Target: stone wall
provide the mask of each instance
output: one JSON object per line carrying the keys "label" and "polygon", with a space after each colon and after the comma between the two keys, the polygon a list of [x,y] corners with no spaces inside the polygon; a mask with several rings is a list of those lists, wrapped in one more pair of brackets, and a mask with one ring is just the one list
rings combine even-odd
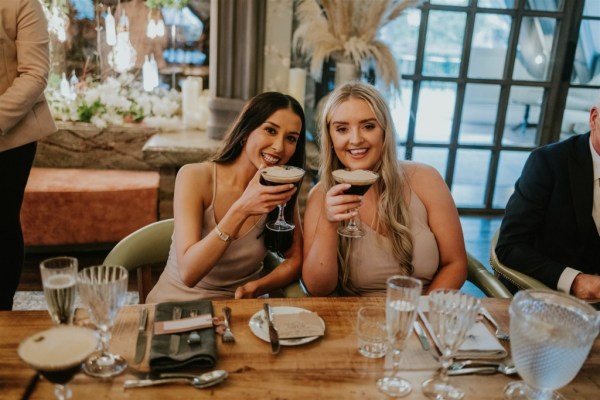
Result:
{"label": "stone wall", "polygon": [[57,122],[58,131],[38,142],[37,153],[33,164],[38,167],[102,169],[143,170],[158,170],[158,168],[145,160],[143,156],[143,146],[159,130],[138,125],[111,126],[106,128],[98,128],[91,124],[85,123]]}

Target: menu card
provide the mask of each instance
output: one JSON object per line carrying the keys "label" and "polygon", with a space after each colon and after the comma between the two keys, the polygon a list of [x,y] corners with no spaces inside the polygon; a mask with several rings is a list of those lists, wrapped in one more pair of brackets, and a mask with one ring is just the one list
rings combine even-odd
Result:
{"label": "menu card", "polygon": [[322,321],[316,313],[310,312],[299,312],[301,313],[285,314],[273,314],[273,321],[274,325],[277,330],[280,339],[286,339],[316,336],[320,336],[324,335],[324,326]]}

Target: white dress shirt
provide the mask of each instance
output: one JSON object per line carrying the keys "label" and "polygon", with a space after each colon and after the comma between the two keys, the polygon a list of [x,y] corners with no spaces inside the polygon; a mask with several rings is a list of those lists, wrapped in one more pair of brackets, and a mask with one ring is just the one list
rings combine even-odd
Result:
{"label": "white dress shirt", "polygon": [[[600,236],[600,156],[593,147],[590,134],[590,142],[589,142],[592,159],[593,169],[593,182],[594,186],[593,193],[593,201],[592,216],[595,222],[599,234]],[[558,290],[566,293],[570,293],[571,286],[576,276],[582,272],[573,268],[567,267],[560,276],[557,286]]]}

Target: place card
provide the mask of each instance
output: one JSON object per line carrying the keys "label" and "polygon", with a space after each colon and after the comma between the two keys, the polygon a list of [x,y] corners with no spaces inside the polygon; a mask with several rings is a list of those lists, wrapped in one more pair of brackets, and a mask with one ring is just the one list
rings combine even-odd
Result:
{"label": "place card", "polygon": [[300,313],[286,314],[273,314],[273,321],[274,325],[277,330],[280,339],[286,339],[307,337],[314,336],[320,336],[324,335],[324,327],[322,321],[315,312],[301,312]]}
{"label": "place card", "polygon": [[177,320],[159,321],[154,323],[154,334],[157,335],[178,333],[211,327],[213,326],[212,314],[203,314],[198,316],[179,319]]}

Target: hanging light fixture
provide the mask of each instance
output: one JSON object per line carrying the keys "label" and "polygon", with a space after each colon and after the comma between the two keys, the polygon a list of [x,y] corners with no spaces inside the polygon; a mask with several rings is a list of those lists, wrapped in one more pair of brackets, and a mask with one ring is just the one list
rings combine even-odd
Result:
{"label": "hanging light fixture", "polygon": [[109,65],[119,73],[125,73],[134,67],[136,59],[137,53],[130,41],[129,26],[129,21],[124,9],[119,19],[119,23],[117,27],[116,44],[113,49],[109,54]]}
{"label": "hanging light fixture", "polygon": [[115,20],[111,12],[111,8],[109,6],[107,13],[105,17],[106,42],[109,46],[113,46],[117,43],[116,36],[116,31]]}

